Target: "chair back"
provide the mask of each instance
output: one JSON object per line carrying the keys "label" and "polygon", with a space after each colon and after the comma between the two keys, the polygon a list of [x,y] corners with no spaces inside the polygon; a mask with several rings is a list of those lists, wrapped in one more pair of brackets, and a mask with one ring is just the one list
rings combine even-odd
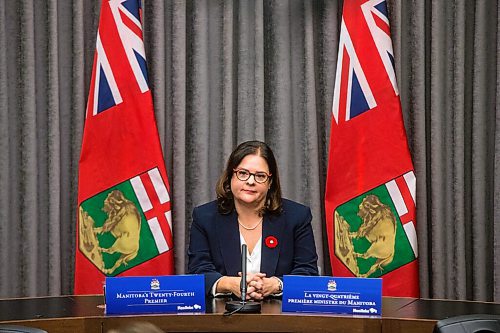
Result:
{"label": "chair back", "polygon": [[434,328],[434,333],[492,333],[490,332],[500,333],[500,315],[475,314],[471,315],[465,315],[452,317],[438,321]]}
{"label": "chair back", "polygon": [[0,325],[0,333],[47,333],[47,331],[37,328],[25,326],[15,325]]}

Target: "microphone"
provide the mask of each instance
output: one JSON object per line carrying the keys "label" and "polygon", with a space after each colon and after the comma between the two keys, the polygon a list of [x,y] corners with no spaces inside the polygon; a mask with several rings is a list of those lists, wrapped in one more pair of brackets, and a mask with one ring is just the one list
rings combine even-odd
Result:
{"label": "microphone", "polygon": [[246,302],[247,286],[246,282],[247,268],[247,245],[243,244],[241,248],[241,271],[242,277],[240,283],[240,289],[242,302]]}
{"label": "microphone", "polygon": [[241,297],[241,301],[233,301],[227,302],[225,308],[227,312],[223,315],[230,315],[237,312],[246,313],[259,313],[261,310],[261,304],[257,302],[251,301],[246,301],[247,287],[246,279],[247,271],[247,245],[243,243],[241,250],[241,278],[240,287]]}

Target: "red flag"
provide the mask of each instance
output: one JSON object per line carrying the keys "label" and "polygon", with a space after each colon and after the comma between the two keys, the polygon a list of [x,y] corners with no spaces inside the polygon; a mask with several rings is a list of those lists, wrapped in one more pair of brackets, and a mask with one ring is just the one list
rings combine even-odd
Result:
{"label": "red flag", "polygon": [[99,25],[84,129],[79,171],[77,244],[75,270],[75,294],[102,293],[105,276],[169,275],[174,273],[173,245],[170,190],[154,115],[151,92],[148,83],[141,19],[141,5],[139,0],[103,0]]}
{"label": "red flag", "polygon": [[385,0],[349,0],[344,2],[332,112],[328,170],[325,200],[327,230],[333,276],[383,277],[383,295],[418,297],[419,292],[415,211],[415,174],[407,142],[396,79],[388,13]]}

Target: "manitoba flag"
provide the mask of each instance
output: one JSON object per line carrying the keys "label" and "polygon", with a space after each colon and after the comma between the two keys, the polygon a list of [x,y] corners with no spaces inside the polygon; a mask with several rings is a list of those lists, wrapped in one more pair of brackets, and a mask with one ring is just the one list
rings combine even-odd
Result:
{"label": "manitoba flag", "polygon": [[325,202],[327,229],[332,270],[334,276],[352,276],[383,278],[383,296],[419,297],[418,266],[418,252],[415,213],[415,175],[406,137],[395,73],[394,60],[386,0],[348,0],[344,2],[333,100],[328,169]]}
{"label": "manitoba flag", "polygon": [[83,137],[79,168],[79,177],[77,219],[77,242],[75,272],[75,294],[103,293],[103,279],[107,276],[166,275],[174,273],[171,202],[169,185],[154,115],[151,92],[148,83],[141,19],[141,4],[139,0],[103,0],[101,10]]}

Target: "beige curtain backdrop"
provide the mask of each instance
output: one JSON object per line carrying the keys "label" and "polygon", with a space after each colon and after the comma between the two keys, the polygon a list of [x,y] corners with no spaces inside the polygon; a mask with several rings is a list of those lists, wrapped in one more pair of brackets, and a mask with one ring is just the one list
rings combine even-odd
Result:
{"label": "beige curtain backdrop", "polygon": [[[249,138],[267,141],[277,155],[285,196],[311,206],[314,216],[313,223],[322,274],[331,274],[323,212],[330,116],[342,2],[334,0],[258,0],[253,1],[205,0],[144,0],[145,42],[156,115],[172,190],[176,268],[178,273],[184,273],[192,207],[215,198],[214,185],[228,155],[237,144]],[[496,0],[413,1],[388,0],[399,85],[406,127],[417,176],[418,231],[421,293],[423,297],[493,301],[500,301],[500,208],[500,88],[499,27],[500,7]],[[77,177],[78,163],[100,4],[99,0],[0,0],[0,297],[72,294],[75,244]]]}

